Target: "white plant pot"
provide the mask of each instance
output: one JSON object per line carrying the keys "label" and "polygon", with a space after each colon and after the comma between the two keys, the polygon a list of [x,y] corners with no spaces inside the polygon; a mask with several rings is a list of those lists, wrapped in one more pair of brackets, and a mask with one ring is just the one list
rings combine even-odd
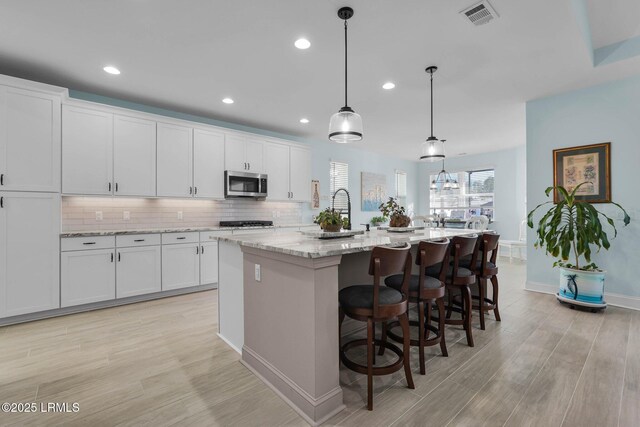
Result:
{"label": "white plant pot", "polygon": [[560,274],[559,291],[557,295],[558,300],[573,305],[577,305],[597,309],[605,308],[607,304],[604,300],[604,293],[605,271],[585,271],[561,267]]}

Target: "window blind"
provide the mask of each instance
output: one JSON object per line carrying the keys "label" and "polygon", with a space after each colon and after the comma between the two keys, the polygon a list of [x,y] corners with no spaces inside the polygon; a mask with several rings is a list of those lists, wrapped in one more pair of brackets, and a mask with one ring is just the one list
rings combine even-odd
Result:
{"label": "window blind", "polygon": [[401,205],[406,205],[407,189],[407,176],[406,172],[400,171],[396,171],[395,175],[396,187],[396,197]]}
{"label": "window blind", "polygon": [[[332,197],[338,189],[343,188],[348,190],[348,163],[332,162],[330,164],[330,193]],[[341,192],[336,195],[334,206],[336,210],[342,210],[347,211],[348,203],[347,195],[343,192]]]}

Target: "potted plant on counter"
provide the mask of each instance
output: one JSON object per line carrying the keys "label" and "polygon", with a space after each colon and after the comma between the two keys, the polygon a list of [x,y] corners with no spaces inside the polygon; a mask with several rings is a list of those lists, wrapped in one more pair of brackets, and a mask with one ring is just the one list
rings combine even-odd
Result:
{"label": "potted plant on counter", "polygon": [[[562,199],[547,211],[537,223],[535,248],[544,248],[545,252],[560,258],[552,265],[560,267],[560,281],[557,299],[570,304],[589,307],[593,310],[605,308],[607,303],[603,299],[605,272],[591,261],[592,246],[596,247],[598,252],[601,248],[608,250],[610,246],[609,238],[600,220],[602,216],[614,231],[614,239],[618,233],[613,219],[595,209],[593,205],[576,198],[577,190],[587,182],[578,185],[570,192],[562,186],[550,187],[545,190],[547,198],[552,191],[557,190]],[[549,201],[539,205],[528,214],[528,227],[534,228],[533,216],[538,209],[553,202]],[[629,225],[630,218],[626,211],[617,203],[611,203],[622,210],[624,226]]]}
{"label": "potted plant on counter", "polygon": [[385,217],[389,218],[389,223],[390,227],[408,227],[411,222],[410,217],[406,215],[404,207],[399,205],[393,197],[389,197],[389,199],[386,203],[382,203],[379,207],[379,209],[383,215]]}
{"label": "potted plant on counter", "polygon": [[322,229],[326,232],[337,232],[341,230],[341,228],[348,226],[348,221],[346,218],[342,218],[341,211],[339,210],[337,211],[330,208],[326,208],[325,210],[320,212],[314,219],[314,223],[319,224]]}
{"label": "potted plant on counter", "polygon": [[377,216],[375,217],[374,217],[370,220],[371,224],[375,227],[377,227],[387,222],[388,220],[389,219],[383,216]]}

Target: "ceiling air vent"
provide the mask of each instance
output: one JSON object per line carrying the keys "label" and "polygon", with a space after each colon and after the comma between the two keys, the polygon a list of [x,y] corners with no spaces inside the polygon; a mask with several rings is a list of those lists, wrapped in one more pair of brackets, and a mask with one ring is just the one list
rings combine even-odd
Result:
{"label": "ceiling air vent", "polygon": [[487,0],[484,0],[460,12],[462,15],[472,23],[477,26],[485,24],[491,21],[495,18],[499,17],[498,13],[495,10],[489,3]]}

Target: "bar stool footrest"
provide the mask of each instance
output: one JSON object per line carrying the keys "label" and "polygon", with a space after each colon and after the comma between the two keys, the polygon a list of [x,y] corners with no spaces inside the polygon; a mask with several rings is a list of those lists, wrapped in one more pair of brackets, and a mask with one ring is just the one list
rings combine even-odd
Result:
{"label": "bar stool footrest", "polygon": [[[439,344],[441,340],[440,332],[438,328],[432,325],[425,325],[425,328],[437,335],[433,338],[424,341],[424,346],[431,346]],[[401,326],[398,321],[394,321],[387,324],[387,337],[399,343],[403,343],[403,338],[391,331],[393,328]],[[419,324],[417,320],[410,320],[409,322],[410,326],[418,327],[419,329]],[[419,341],[411,338],[410,342],[411,346],[419,346]]]}
{"label": "bar stool footrest", "polygon": [[[378,375],[387,375],[403,368],[404,358],[402,350],[393,344],[388,342],[384,342],[375,338],[374,343],[374,352],[375,350],[375,346],[382,346],[398,355],[398,360],[389,365],[381,366],[374,366],[372,374],[375,376]],[[346,352],[350,349],[360,346],[367,346],[368,344],[367,339],[358,339],[347,342],[340,348],[340,358],[343,364],[348,368],[356,372],[363,374],[368,374],[368,367],[365,365],[358,364],[347,357]]]}

